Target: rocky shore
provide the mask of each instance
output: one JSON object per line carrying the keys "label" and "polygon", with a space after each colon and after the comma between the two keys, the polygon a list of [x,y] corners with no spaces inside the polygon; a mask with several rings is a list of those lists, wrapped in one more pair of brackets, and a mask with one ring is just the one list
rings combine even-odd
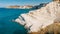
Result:
{"label": "rocky shore", "polygon": [[[59,9],[60,9],[60,6],[59,6],[60,4],[58,2],[51,2],[47,4],[46,6],[44,4],[43,7],[40,8],[36,10],[29,11],[28,13],[21,14],[18,18],[15,19],[15,22],[19,23],[20,24],[23,25],[25,28],[28,29],[28,33],[31,33],[31,34],[38,34],[38,30],[40,33],[41,29],[45,29],[46,28],[47,29],[46,27],[48,26],[49,27],[49,25],[53,24],[53,23],[60,23],[60,10]],[[52,30],[56,30],[56,31],[52,31],[51,33],[53,34],[55,32],[60,34],[59,32],[60,32],[60,31],[56,30],[56,28]],[[46,34],[50,34],[50,32],[47,32],[44,30]],[[54,26],[52,25],[52,26],[50,26],[51,27],[53,28]],[[49,30],[51,29],[48,28]],[[59,29],[58,27],[57,29]],[[34,32],[37,32],[37,33]],[[44,33],[44,32],[42,34]],[[52,27],[53,26],[53,27]],[[58,31],[58,32],[57,32]]]}

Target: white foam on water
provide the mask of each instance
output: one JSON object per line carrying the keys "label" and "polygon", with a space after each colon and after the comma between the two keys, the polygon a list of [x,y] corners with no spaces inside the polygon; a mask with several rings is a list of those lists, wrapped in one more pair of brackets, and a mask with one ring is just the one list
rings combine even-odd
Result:
{"label": "white foam on water", "polygon": [[[60,8],[59,3],[55,2],[52,2],[46,5],[46,6],[41,8],[41,9],[30,11],[29,12],[29,13],[24,14],[20,14],[22,15],[18,17],[15,21],[19,23],[21,23],[19,24],[26,26],[24,27],[31,30],[27,30],[30,32],[37,32],[42,28],[44,28],[49,25],[53,23],[55,22],[53,21],[60,21]],[[24,20],[23,21],[23,19],[24,19]]]}

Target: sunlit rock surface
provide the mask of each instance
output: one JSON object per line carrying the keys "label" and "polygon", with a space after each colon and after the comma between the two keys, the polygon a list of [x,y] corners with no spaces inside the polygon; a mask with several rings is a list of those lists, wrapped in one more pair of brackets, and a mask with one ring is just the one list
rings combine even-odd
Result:
{"label": "sunlit rock surface", "polygon": [[57,2],[52,2],[46,5],[46,6],[41,8],[41,9],[30,11],[30,12],[25,14],[21,14],[21,16],[20,16],[15,20],[16,22],[22,24],[20,25],[24,25],[27,30],[28,28],[28,32],[37,32],[42,28],[44,28],[49,25],[55,22],[60,21],[60,5],[59,7],[60,4]]}

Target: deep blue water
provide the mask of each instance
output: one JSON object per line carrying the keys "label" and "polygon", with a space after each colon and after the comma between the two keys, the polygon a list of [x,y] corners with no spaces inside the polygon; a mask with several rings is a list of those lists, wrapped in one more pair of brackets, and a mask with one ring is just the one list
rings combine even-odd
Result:
{"label": "deep blue water", "polygon": [[27,34],[27,30],[21,25],[17,23],[11,21],[12,19],[16,19],[20,14],[29,12],[31,10],[29,9],[12,9],[0,8],[0,34]]}

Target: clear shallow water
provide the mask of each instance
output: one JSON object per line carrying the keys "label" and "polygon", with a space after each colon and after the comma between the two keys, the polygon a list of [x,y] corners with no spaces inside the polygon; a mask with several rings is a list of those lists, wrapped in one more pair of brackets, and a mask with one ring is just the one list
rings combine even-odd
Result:
{"label": "clear shallow water", "polygon": [[16,19],[21,13],[26,13],[31,10],[27,9],[12,9],[0,8],[0,34],[27,34],[27,32],[25,28],[21,25],[17,23],[11,21],[12,19]]}

